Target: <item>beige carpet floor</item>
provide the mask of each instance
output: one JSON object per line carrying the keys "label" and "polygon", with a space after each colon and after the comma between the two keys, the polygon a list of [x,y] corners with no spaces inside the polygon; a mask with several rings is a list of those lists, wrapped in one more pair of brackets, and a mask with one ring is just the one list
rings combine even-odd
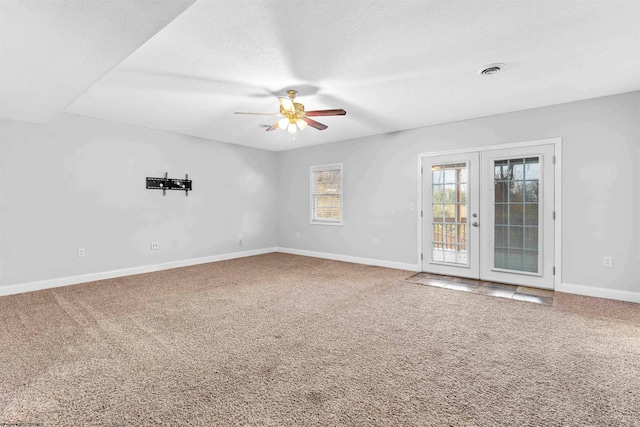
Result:
{"label": "beige carpet floor", "polygon": [[129,425],[215,425],[546,426],[640,426],[640,305],[557,293],[553,307],[407,283],[410,272],[281,254],[271,254],[16,295],[0,298],[0,423],[39,423],[44,426]]}

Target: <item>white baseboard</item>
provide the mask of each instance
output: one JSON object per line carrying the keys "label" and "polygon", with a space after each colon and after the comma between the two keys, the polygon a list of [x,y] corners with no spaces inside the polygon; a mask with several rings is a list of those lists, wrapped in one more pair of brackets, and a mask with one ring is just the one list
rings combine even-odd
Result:
{"label": "white baseboard", "polygon": [[195,265],[239,258],[276,252],[278,248],[272,247],[261,249],[253,250],[189,259],[174,261],[158,264],[135,267],[81,275],[31,282],[0,287],[0,296],[10,295],[52,288],[120,277]]}
{"label": "white baseboard", "polygon": [[[378,266],[415,272],[421,271],[417,264],[403,263],[374,259],[281,247],[271,247],[260,249],[167,262],[163,263],[88,274],[37,281],[0,287],[0,296],[4,296],[101,280],[195,265],[277,252],[334,260],[367,265]],[[555,291],[594,297],[611,299],[636,303],[640,303],[640,292],[627,291],[565,283],[556,286]]]}
{"label": "white baseboard", "polygon": [[561,283],[558,287],[557,285],[554,291],[561,292],[582,295],[587,296],[617,300],[638,303],[640,303],[640,292],[635,292],[588,286],[565,283]]}
{"label": "white baseboard", "polygon": [[320,258],[353,263],[368,265],[385,267],[395,269],[406,270],[414,272],[420,271],[417,264],[403,263],[374,259],[327,253],[289,248],[277,247],[277,252]]}

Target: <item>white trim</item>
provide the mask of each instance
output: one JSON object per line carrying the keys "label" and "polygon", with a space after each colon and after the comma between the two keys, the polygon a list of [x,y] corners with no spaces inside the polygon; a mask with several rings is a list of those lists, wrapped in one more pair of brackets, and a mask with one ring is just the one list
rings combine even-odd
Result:
{"label": "white trim", "polygon": [[[334,254],[289,248],[277,247],[268,248],[203,257],[129,268],[39,281],[0,287],[0,296],[4,296],[89,282],[152,272],[195,265],[259,255],[277,252],[368,265],[397,269],[415,272],[420,271],[420,264],[412,264]],[[636,303],[640,303],[640,292],[635,292],[564,283],[559,283],[554,291],[586,296],[611,299]]]}
{"label": "white trim", "polygon": [[77,284],[120,277],[146,273],[176,268],[221,261],[276,252],[277,248],[271,247],[268,248],[244,251],[176,261],[172,261],[159,264],[148,265],[102,272],[37,281],[6,286],[0,286],[0,296],[4,296]]}
{"label": "white trim", "polygon": [[417,160],[418,158],[417,167],[417,172],[418,180],[417,178],[418,189],[417,193],[418,195],[417,202],[418,209],[416,210],[417,220],[417,230],[418,242],[417,259],[418,271],[422,271],[423,267],[424,247],[423,243],[424,237],[422,228],[423,222],[423,213],[424,209],[423,202],[423,182],[424,178],[423,161],[423,155],[418,153]]}
{"label": "white trim", "polygon": [[418,169],[418,205],[421,209],[417,210],[418,238],[417,263],[420,272],[422,268],[421,254],[423,253],[422,218],[420,212],[424,210],[422,196],[423,192],[422,187],[423,183],[422,168],[422,164],[423,158],[428,157],[455,154],[461,154],[473,152],[480,152],[513,148],[519,148],[550,144],[554,145],[554,154],[556,158],[554,182],[554,202],[556,217],[554,227],[554,262],[556,270],[554,278],[554,288],[561,286],[562,272],[562,196],[562,137],[554,137],[545,139],[526,141],[485,146],[472,147],[460,149],[419,153],[417,157]]}
{"label": "white trim", "polygon": [[327,259],[346,262],[390,268],[415,272],[419,272],[419,265],[414,264],[389,261],[378,259],[374,259],[327,253],[290,248],[277,247],[277,252],[319,258]]}
{"label": "white trim", "polygon": [[486,146],[473,147],[451,150],[427,152],[418,154],[418,158],[453,154],[462,154],[472,152],[477,152],[517,148],[522,148],[540,145],[555,144],[561,141],[562,138],[558,137],[544,139],[525,141],[511,143],[497,144]]}
{"label": "white trim", "polygon": [[555,214],[554,225],[554,265],[555,269],[554,288],[557,289],[562,283],[562,174],[562,138],[554,138],[554,153],[555,157],[554,172],[554,195],[555,199],[554,210]]}
{"label": "white trim", "polygon": [[561,283],[556,287],[555,291],[592,297],[611,299],[635,303],[640,303],[640,292],[636,292],[588,286],[565,283]]}

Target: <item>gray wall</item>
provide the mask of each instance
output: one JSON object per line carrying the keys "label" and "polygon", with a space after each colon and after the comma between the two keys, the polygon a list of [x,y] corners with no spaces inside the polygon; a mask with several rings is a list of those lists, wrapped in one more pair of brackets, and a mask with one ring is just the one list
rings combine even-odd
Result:
{"label": "gray wall", "polygon": [[[168,262],[272,247],[276,246],[275,220],[276,208],[276,153],[72,115],[62,115],[46,126],[17,122],[2,122],[0,133],[0,286],[157,264]],[[187,172],[195,190],[186,197],[183,192],[169,191],[164,198],[159,190],[145,190],[145,176],[163,176],[166,171],[170,177],[183,177]],[[160,250],[150,251],[151,241],[160,242]],[[76,250],[85,247],[86,257],[78,259]],[[238,241],[239,233],[243,233],[243,242]]]}
{"label": "gray wall", "polygon": [[[17,122],[2,122],[0,128],[0,286],[81,275],[278,246],[415,265],[418,244],[416,211],[409,211],[410,203],[418,204],[417,155],[421,153],[557,137],[563,137],[563,270],[562,283],[640,293],[640,91],[613,96],[277,153],[243,147],[71,115],[62,115],[46,126]],[[309,225],[309,165],[344,163],[345,220],[343,226]],[[181,192],[170,192],[163,198],[160,191],[143,189],[145,176],[161,176],[167,170],[172,178],[188,173],[194,181],[194,190],[187,198]],[[602,255],[614,256],[614,269],[602,268]],[[149,243],[158,240],[161,250],[150,251]],[[86,258],[77,258],[78,247],[86,248]],[[372,239],[379,238],[380,246],[373,246]]]}
{"label": "gray wall", "polygon": [[[280,247],[415,264],[418,244],[416,211],[409,211],[410,204],[418,201],[417,155],[422,153],[559,137],[563,138],[562,191],[563,236],[562,243],[563,274],[562,282],[574,285],[640,292],[640,91],[619,95],[535,109],[395,133],[281,152],[278,157],[278,243]],[[337,162],[344,163],[344,226],[309,225],[309,166]],[[614,268],[602,268],[603,255],[613,255]],[[379,238],[379,246],[372,246],[373,238]]]}

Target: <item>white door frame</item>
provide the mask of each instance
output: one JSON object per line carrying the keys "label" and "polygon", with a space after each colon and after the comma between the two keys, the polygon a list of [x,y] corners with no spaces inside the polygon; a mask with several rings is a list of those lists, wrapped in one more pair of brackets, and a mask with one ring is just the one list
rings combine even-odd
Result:
{"label": "white door frame", "polygon": [[562,137],[553,138],[484,146],[473,147],[461,149],[432,152],[419,153],[417,157],[417,170],[418,202],[419,209],[417,209],[418,241],[417,261],[418,269],[422,271],[424,249],[423,244],[423,211],[422,164],[423,158],[435,156],[476,152],[515,148],[532,147],[551,144],[554,146],[555,158],[554,201],[555,210],[554,233],[554,261],[555,273],[553,277],[554,289],[557,289],[561,285],[562,269],[562,205],[561,201],[562,179]]}

